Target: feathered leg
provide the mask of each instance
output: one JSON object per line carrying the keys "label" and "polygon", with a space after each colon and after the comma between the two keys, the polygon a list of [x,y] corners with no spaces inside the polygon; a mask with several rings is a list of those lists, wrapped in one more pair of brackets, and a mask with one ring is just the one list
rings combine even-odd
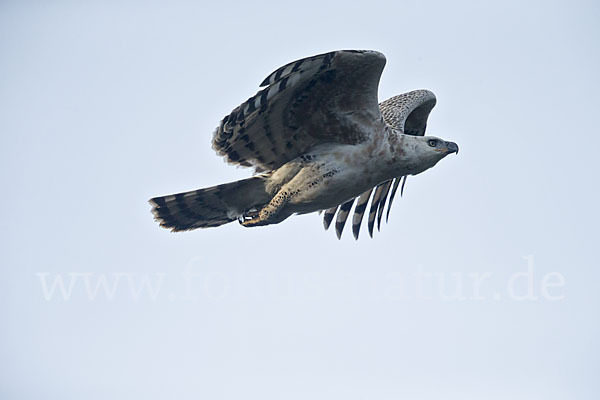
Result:
{"label": "feathered leg", "polygon": [[281,213],[281,211],[288,202],[296,193],[281,189],[275,196],[274,196],[268,204],[261,209],[255,212],[245,214],[240,220],[240,224],[246,227],[262,226],[281,222],[289,216]]}

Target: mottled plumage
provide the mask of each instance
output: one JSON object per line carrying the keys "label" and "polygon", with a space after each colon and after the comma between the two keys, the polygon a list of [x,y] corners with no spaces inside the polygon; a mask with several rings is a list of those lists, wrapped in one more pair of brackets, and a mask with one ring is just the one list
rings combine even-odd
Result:
{"label": "mottled plumage", "polygon": [[326,230],[335,217],[336,234],[340,237],[354,204],[353,233],[357,239],[364,214],[368,210],[367,224],[371,237],[376,220],[379,229],[387,201],[387,220],[393,199],[402,179],[409,175],[415,175],[431,167],[448,154],[459,151],[456,144],[432,137],[424,137],[428,116],[436,101],[434,94],[423,89],[393,97],[378,105],[377,100],[378,83],[386,60],[380,52],[348,50],[327,53],[295,61],[276,70],[261,83],[263,89],[236,108],[221,121],[213,136],[213,149],[230,163],[254,168],[258,174],[248,179],[204,189],[151,199],[154,214],[161,226],[177,231],[216,226],[236,220],[246,227],[279,223],[294,213],[301,214],[324,210],[324,223]]}

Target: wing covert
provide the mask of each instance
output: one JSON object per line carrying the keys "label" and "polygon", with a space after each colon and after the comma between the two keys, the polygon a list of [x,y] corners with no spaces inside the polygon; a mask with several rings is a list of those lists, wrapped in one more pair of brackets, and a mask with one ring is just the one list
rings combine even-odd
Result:
{"label": "wing covert", "polygon": [[379,105],[384,119],[387,124],[393,128],[409,135],[422,136],[425,134],[428,116],[436,103],[436,97],[431,91],[425,90],[415,90],[391,98],[386,100]]}
{"label": "wing covert", "polygon": [[277,69],[264,80],[260,86],[267,86],[235,109],[222,120],[213,137],[213,149],[230,163],[254,167],[258,170],[272,170],[301,155],[315,145],[328,142],[350,144],[355,144],[366,140],[374,129],[384,129],[381,114],[377,101],[378,83],[386,61],[383,54],[373,51],[344,50],[327,53],[295,61]]}

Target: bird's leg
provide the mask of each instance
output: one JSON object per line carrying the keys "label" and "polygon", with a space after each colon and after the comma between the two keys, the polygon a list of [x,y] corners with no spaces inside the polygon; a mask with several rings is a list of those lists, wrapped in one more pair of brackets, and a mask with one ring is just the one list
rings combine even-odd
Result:
{"label": "bird's leg", "polygon": [[244,216],[239,220],[240,224],[246,227],[260,226],[278,223],[288,216],[279,213],[290,199],[300,191],[291,192],[286,190],[280,190],[271,200],[268,204],[258,211],[252,210],[244,214]]}

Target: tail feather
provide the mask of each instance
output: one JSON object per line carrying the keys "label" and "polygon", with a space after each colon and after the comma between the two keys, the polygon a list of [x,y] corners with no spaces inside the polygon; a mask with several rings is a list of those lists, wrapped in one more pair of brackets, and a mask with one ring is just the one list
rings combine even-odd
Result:
{"label": "tail feather", "polygon": [[148,201],[153,206],[152,212],[160,226],[174,231],[183,231],[201,228],[216,227],[234,221],[252,208],[260,208],[269,201],[271,197],[265,188],[265,176],[258,175],[247,179],[207,188],[165,196],[152,198]]}

